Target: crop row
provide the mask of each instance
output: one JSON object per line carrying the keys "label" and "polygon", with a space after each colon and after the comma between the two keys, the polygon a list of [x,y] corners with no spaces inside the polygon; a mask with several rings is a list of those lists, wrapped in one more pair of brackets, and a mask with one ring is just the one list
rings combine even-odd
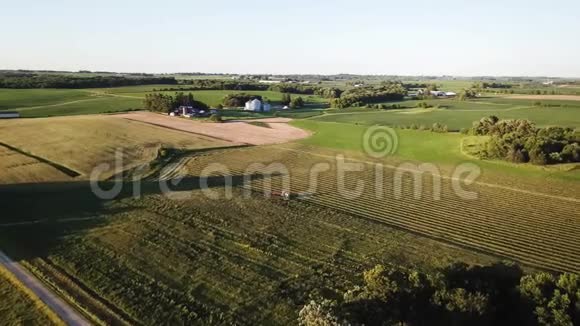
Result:
{"label": "crop row", "polygon": [[[571,228],[566,228],[570,223],[557,214],[574,214],[569,203],[563,203],[561,212],[548,211],[544,216],[527,215],[528,211],[538,208],[530,208],[527,202],[534,199],[522,194],[511,196],[502,196],[502,200],[487,195],[485,206],[481,201],[465,202],[444,194],[440,201],[432,200],[415,201],[410,198],[412,194],[407,191],[400,200],[378,201],[367,194],[356,200],[346,200],[339,197],[335,188],[328,185],[335,185],[336,181],[332,175],[325,175],[319,181],[322,194],[313,196],[308,199],[316,203],[385,221],[393,225],[424,234],[441,238],[452,237],[452,242],[519,260],[537,266],[552,269],[576,271],[580,269],[580,260],[577,254],[578,250],[577,233],[574,229],[577,225],[571,223]],[[292,182],[294,192],[307,189],[306,176],[298,177],[294,173]],[[554,226],[564,230],[541,227],[545,220],[557,221]],[[261,184],[264,180],[253,180],[254,187]],[[352,182],[361,179],[353,176]]]}

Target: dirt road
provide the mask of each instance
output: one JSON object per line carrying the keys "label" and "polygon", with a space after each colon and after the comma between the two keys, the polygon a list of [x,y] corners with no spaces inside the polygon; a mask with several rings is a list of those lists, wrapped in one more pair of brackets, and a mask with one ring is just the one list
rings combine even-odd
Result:
{"label": "dirt road", "polygon": [[1,251],[0,252],[0,264],[13,274],[21,283],[29,289],[42,301],[62,320],[68,325],[78,326],[83,325],[91,325],[86,319],[79,314],[65,302],[54,294],[43,284],[17,263],[12,260]]}
{"label": "dirt road", "polygon": [[237,144],[263,145],[284,143],[308,137],[310,135],[307,131],[291,126],[287,123],[291,119],[276,118],[257,120],[267,124],[268,127],[257,126],[247,123],[253,120],[239,120],[221,123],[211,123],[195,121],[176,117],[171,117],[155,113],[147,112],[134,112],[130,113],[113,115],[111,117],[115,117],[127,119],[187,132],[204,135],[232,142]]}

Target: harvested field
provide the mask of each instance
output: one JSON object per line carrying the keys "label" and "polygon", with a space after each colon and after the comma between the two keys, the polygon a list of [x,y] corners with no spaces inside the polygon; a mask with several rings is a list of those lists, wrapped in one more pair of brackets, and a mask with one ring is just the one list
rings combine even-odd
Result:
{"label": "harvested field", "polygon": [[0,144],[0,174],[0,184],[7,184],[29,182],[67,181],[72,179],[69,175],[46,163],[6,147]]}
{"label": "harvested field", "polygon": [[239,144],[264,145],[267,144],[277,144],[305,138],[310,134],[306,131],[286,124],[291,119],[275,118],[264,120],[259,120],[269,124],[270,128],[265,128],[249,124],[241,121],[237,121],[222,123],[208,123],[200,122],[148,112],[136,112],[132,113],[115,115],[114,117],[137,121],[167,128],[211,137]]}
{"label": "harvested field", "polygon": [[[220,140],[201,135],[196,135],[109,116],[87,116],[83,117],[66,117],[10,120],[0,121],[0,139],[10,150],[5,147],[0,149],[5,156],[0,164],[8,168],[0,171],[0,182],[28,182],[61,180],[61,174],[53,172],[55,166],[64,171],[74,172],[80,175],[79,179],[87,179],[95,167],[107,163],[111,167],[103,174],[104,178],[113,169],[117,153],[122,154],[122,168],[128,168],[155,160],[160,154],[162,148],[171,148],[193,150],[232,146],[230,142]],[[40,160],[54,165],[44,164],[39,164]]]}
{"label": "harvested field", "polygon": [[556,100],[563,101],[561,100],[572,101],[580,101],[580,95],[511,95],[504,98],[515,99],[536,100]]}

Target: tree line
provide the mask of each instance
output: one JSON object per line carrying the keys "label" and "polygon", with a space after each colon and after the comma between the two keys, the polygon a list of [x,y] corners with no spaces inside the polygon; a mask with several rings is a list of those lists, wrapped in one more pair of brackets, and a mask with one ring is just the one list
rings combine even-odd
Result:
{"label": "tree line", "polygon": [[146,110],[157,112],[167,113],[171,112],[180,106],[191,106],[195,108],[202,109],[207,109],[210,107],[208,105],[200,101],[195,100],[193,94],[191,93],[186,94],[182,92],[179,92],[174,95],[168,95],[160,93],[151,93],[145,95],[144,105]]}
{"label": "tree line", "polygon": [[288,93],[283,93],[281,101],[281,105],[289,106],[289,108],[294,109],[296,109],[304,107],[305,103],[305,102],[302,97],[298,96],[299,97],[293,97]]}
{"label": "tree line", "polygon": [[351,88],[341,94],[340,98],[336,98],[331,101],[331,107],[336,108],[345,108],[355,106],[363,106],[367,104],[388,101],[395,101],[402,100],[407,94],[407,89],[402,83],[394,82],[385,82],[377,86],[367,86]]}
{"label": "tree line", "polygon": [[[244,106],[246,102],[255,99],[259,100],[266,103],[271,103],[268,99],[263,98],[259,95],[254,95],[246,93],[238,93],[234,94],[229,94],[224,97],[222,101],[222,106],[229,107],[240,107]],[[288,93],[283,93],[280,103],[282,105],[286,105],[293,109],[301,108],[306,104],[302,97],[292,97],[292,95]]]}
{"label": "tree line", "polygon": [[189,85],[186,87],[182,86],[157,89],[157,91],[174,91],[185,90],[189,91],[206,90],[228,90],[251,91],[271,91],[283,93],[288,93],[310,95],[317,95],[326,98],[339,98],[342,92],[339,88],[333,87],[323,87],[311,85],[283,83],[277,84],[262,84],[251,81],[235,80],[203,80],[183,80],[179,81],[180,85]]}
{"label": "tree line", "polygon": [[554,127],[538,128],[530,121],[521,119],[515,120],[501,120],[495,116],[491,116],[474,123],[472,134],[490,136],[490,139],[480,154],[482,158],[501,159],[517,163],[524,163],[528,162],[539,165],[565,163],[580,162],[580,135],[571,128]]}
{"label": "tree line", "polygon": [[284,93],[288,93],[308,95],[317,95],[321,97],[331,99],[340,97],[343,91],[341,89],[334,87],[325,87],[315,86],[300,84],[295,84],[282,83],[278,84],[274,84],[269,86],[269,90]]}
{"label": "tree line", "polygon": [[224,97],[222,101],[224,107],[241,107],[245,105],[245,103],[251,100],[256,99],[263,101],[263,100],[262,96],[258,95],[254,95],[245,93],[239,93],[235,94],[229,94]]}
{"label": "tree line", "polygon": [[556,275],[544,272],[525,275],[517,265],[499,263],[488,266],[468,266],[464,264],[456,264],[427,273],[412,269],[406,270],[379,265],[363,273],[362,282],[343,293],[334,293],[316,297],[303,307],[299,314],[299,324],[308,326],[321,325],[447,325],[530,325],[571,326],[580,324],[580,278],[578,274],[567,273]]}
{"label": "tree line", "polygon": [[51,88],[74,89],[86,88],[131,86],[159,84],[178,84],[174,77],[135,77],[113,76],[100,76],[88,77],[60,75],[38,74],[4,74],[0,76],[0,88],[26,89],[37,88]]}

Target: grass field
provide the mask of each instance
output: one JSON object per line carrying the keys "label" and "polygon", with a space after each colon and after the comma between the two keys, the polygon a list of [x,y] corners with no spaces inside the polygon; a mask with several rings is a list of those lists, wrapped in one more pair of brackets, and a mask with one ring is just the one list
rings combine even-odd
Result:
{"label": "grass field", "polygon": [[12,110],[24,107],[29,107],[49,105],[79,100],[90,99],[91,97],[90,93],[83,90],[44,89],[4,89],[0,88],[0,110]]}
{"label": "grass field", "polygon": [[365,125],[375,125],[408,126],[413,125],[429,127],[435,123],[447,125],[451,130],[459,130],[463,128],[470,128],[474,122],[491,115],[495,115],[502,119],[528,119],[534,122],[539,126],[548,126],[552,125],[576,128],[580,127],[580,103],[572,101],[541,101],[544,103],[559,106],[553,107],[534,106],[531,100],[515,100],[504,98],[491,98],[474,101],[432,100],[426,101],[432,108],[423,109],[415,108],[420,101],[412,101],[392,102],[386,104],[398,104],[406,108],[398,110],[375,110],[351,108],[344,110],[330,110],[324,115],[313,118],[319,121],[349,123]]}
{"label": "grass field", "polygon": [[[466,137],[458,133],[435,133],[428,131],[396,129],[399,142],[397,152],[390,158],[398,162],[408,160],[420,162],[430,162],[452,167],[464,162],[475,163],[485,171],[489,171],[492,176],[498,173],[524,178],[513,183],[525,184],[526,178],[545,179],[556,179],[574,181],[580,181],[580,174],[578,169],[570,171],[562,170],[557,167],[542,167],[530,165],[513,164],[501,161],[490,161],[480,160],[464,155],[461,150],[461,140]],[[363,155],[363,138],[368,126],[350,123],[321,122],[320,119],[315,118],[304,120],[298,120],[291,122],[296,126],[307,129],[313,132],[313,136],[301,141],[301,143],[314,146],[349,152],[359,156]]]}
{"label": "grass field", "polygon": [[[121,151],[123,158],[123,167],[128,168],[154,160],[158,157],[160,148],[172,148],[192,150],[229,146],[230,143],[212,138],[185,133],[118,118],[103,116],[88,116],[84,117],[66,117],[39,119],[28,119],[0,121],[0,139],[3,144],[8,145],[11,149],[0,145],[1,165],[5,168],[0,175],[1,183],[18,182],[50,181],[75,178],[87,179],[94,168],[101,164],[108,164],[114,166],[116,152]],[[53,166],[60,167],[70,175],[64,174]]]}
{"label": "grass field", "polygon": [[18,110],[23,118],[31,118],[57,116],[84,115],[121,112],[139,109],[142,107],[142,100],[132,98],[110,97],[98,97],[76,102],[37,107],[25,108]]}
{"label": "grass field", "polygon": [[65,325],[48,311],[45,305],[36,297],[31,297],[28,291],[22,288],[22,285],[10,274],[0,266],[0,315],[1,317],[0,324],[5,325]]}
{"label": "grass field", "polygon": [[[143,86],[136,86],[112,88],[72,90],[44,89],[0,89],[0,110],[19,111],[24,118],[94,114],[122,112],[141,109],[146,94],[157,89],[172,88],[187,88],[187,85],[147,85]],[[201,101],[211,106],[216,106],[221,103],[226,94],[241,93],[242,91],[221,91],[192,91],[196,100]],[[310,95],[297,95],[292,96],[301,96],[310,107],[326,108],[328,101],[318,96]],[[244,91],[249,94],[262,96],[271,100],[273,104],[278,105],[283,93],[268,91]],[[176,91],[166,91],[165,94],[174,95]]]}

